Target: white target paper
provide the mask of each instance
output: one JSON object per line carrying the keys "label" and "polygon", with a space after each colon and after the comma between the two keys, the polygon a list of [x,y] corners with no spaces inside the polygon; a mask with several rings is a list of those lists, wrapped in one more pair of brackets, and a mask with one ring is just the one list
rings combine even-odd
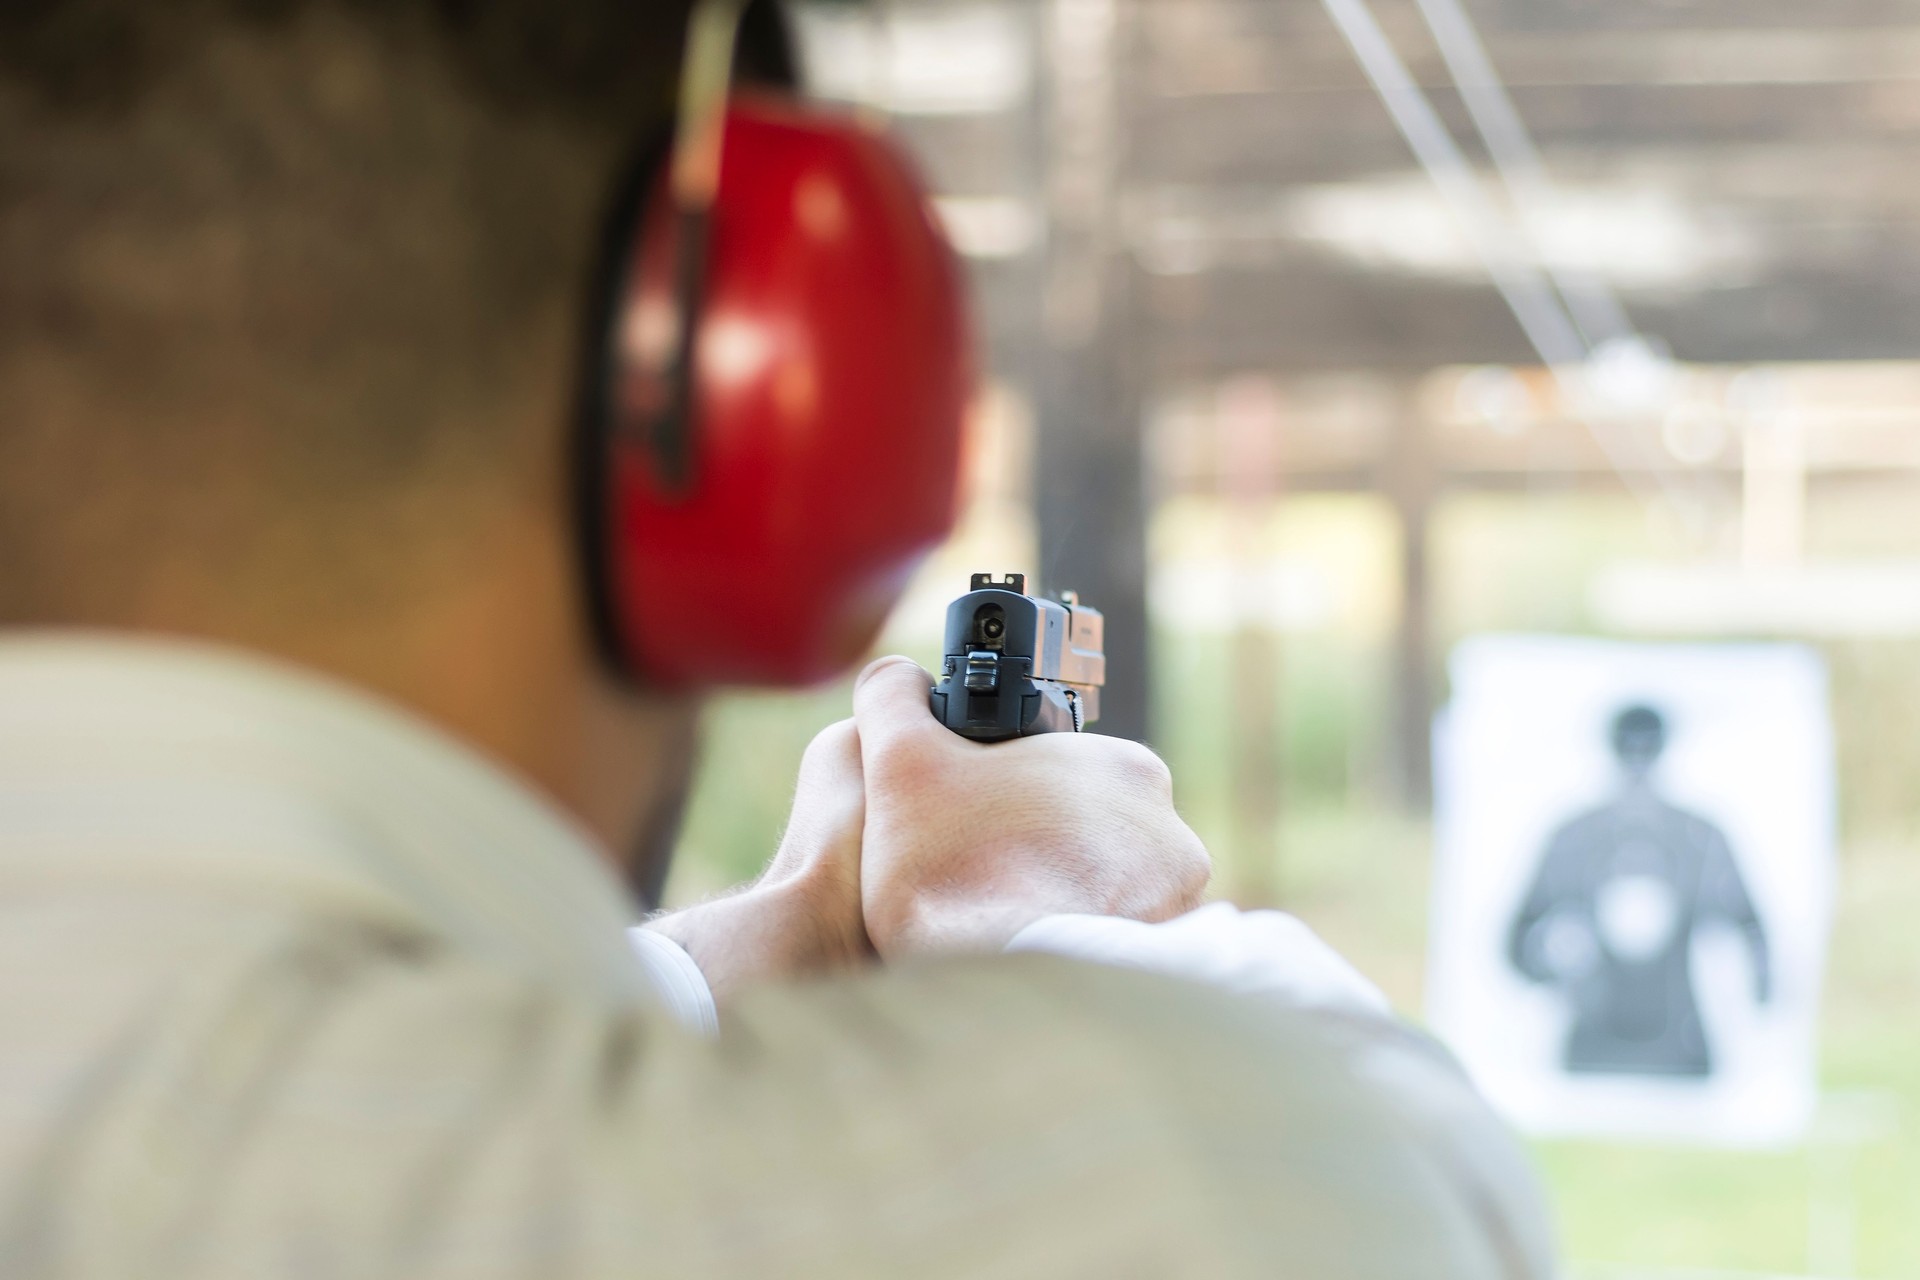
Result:
{"label": "white target paper", "polygon": [[1428,995],[1429,1018],[1495,1104],[1533,1133],[1679,1140],[1745,1146],[1789,1144],[1802,1134],[1816,1105],[1816,1015],[1834,883],[1833,755],[1824,668],[1814,652],[1791,645],[1667,646],[1557,638],[1484,636],[1461,644],[1452,661],[1453,701],[1436,726],[1436,863]]}

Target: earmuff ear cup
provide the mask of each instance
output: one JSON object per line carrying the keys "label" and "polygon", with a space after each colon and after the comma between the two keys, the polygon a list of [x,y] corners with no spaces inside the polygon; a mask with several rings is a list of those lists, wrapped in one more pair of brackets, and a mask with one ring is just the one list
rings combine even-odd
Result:
{"label": "earmuff ear cup", "polygon": [[630,353],[673,316],[674,213],[663,189],[646,206],[609,329],[606,449],[601,512],[604,625],[626,670],[650,684],[671,687],[807,684],[838,674],[865,652],[918,562],[949,533],[956,517],[963,429],[974,373],[961,270],[909,163],[884,137],[856,123],[771,97],[735,99],[727,118],[719,196],[713,211],[690,383],[690,473],[684,486],[671,483],[646,441],[644,381]]}

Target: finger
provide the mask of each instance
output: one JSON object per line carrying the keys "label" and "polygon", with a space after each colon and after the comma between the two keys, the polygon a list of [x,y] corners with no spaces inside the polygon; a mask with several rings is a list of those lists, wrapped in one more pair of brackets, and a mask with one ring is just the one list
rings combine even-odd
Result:
{"label": "finger", "polygon": [[851,719],[830,726],[814,737],[803,756],[798,774],[793,807],[773,866],[778,870],[797,858],[818,856],[819,851],[840,841],[857,839],[864,817],[865,801],[859,739]]}
{"label": "finger", "polygon": [[911,743],[935,743],[947,731],[934,719],[929,702],[934,681],[925,670],[908,658],[894,656],[877,660],[860,673],[853,695],[854,718],[861,747],[870,765],[876,753],[892,753]]}
{"label": "finger", "polygon": [[794,821],[830,816],[840,820],[849,808],[862,806],[864,801],[863,774],[859,736],[852,720],[843,720],[817,734],[804,753],[797,779],[794,812]]}
{"label": "finger", "polygon": [[852,718],[834,723],[821,731],[812,739],[804,754],[800,768],[800,776],[803,781],[817,781],[823,783],[843,782],[850,779],[857,786],[859,782],[861,763],[858,731]]}

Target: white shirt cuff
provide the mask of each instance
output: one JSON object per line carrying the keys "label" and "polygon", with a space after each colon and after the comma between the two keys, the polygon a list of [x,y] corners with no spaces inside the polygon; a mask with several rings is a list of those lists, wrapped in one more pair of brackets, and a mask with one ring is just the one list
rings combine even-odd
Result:
{"label": "white shirt cuff", "polygon": [[691,955],[679,944],[665,935],[638,927],[628,929],[629,944],[666,1011],[688,1029],[709,1037],[718,1035],[719,1025],[716,1005],[710,987]]}
{"label": "white shirt cuff", "polygon": [[1388,1015],[1392,1009],[1382,992],[1298,919],[1277,911],[1241,911],[1227,903],[1214,903],[1167,922],[1150,924],[1119,918],[1084,915],[1049,915],[1028,925],[1007,944],[1007,952],[1042,952],[1099,964],[1143,970],[1196,981],[1241,994],[1276,999],[1295,1007]]}

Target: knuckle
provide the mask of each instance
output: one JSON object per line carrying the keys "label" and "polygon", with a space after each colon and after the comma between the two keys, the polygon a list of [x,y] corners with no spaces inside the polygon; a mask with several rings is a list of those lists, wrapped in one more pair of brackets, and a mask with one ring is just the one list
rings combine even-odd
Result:
{"label": "knuckle", "polygon": [[935,787],[946,774],[946,763],[938,744],[918,735],[897,737],[886,743],[874,755],[872,762],[873,782],[877,787],[896,792],[921,792]]}
{"label": "knuckle", "polygon": [[1203,842],[1189,829],[1187,833],[1187,849],[1184,859],[1183,875],[1195,893],[1203,890],[1210,883],[1213,871],[1213,861]]}
{"label": "knuckle", "polygon": [[1203,845],[1191,831],[1183,828],[1181,836],[1169,842],[1168,858],[1164,864],[1163,897],[1155,913],[1157,918],[1171,919],[1196,908],[1204,901],[1206,889],[1211,879],[1212,862]]}
{"label": "knuckle", "polygon": [[1145,745],[1130,741],[1123,741],[1123,748],[1118,754],[1118,763],[1130,781],[1170,793],[1172,784],[1171,770],[1160,756]]}
{"label": "knuckle", "polygon": [[808,762],[841,760],[850,752],[857,752],[859,740],[854,720],[844,719],[828,726],[815,735],[806,749],[805,757]]}
{"label": "knuckle", "polygon": [[832,785],[848,779],[858,779],[860,772],[860,755],[859,740],[851,721],[842,721],[823,729],[809,742],[801,757],[799,775],[803,786]]}

